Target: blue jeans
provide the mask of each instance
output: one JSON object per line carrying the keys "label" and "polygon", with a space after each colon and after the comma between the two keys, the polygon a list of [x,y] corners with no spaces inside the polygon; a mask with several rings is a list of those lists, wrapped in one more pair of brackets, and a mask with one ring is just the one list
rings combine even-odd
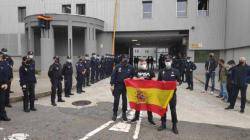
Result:
{"label": "blue jeans", "polygon": [[210,77],[211,79],[212,88],[211,91],[214,91],[215,87],[215,72],[208,72],[210,73],[206,73],[206,78],[205,87],[205,91],[207,91],[209,82]]}
{"label": "blue jeans", "polygon": [[226,100],[228,100],[227,85],[226,81],[225,80],[224,82],[220,82],[220,96],[224,98]]}

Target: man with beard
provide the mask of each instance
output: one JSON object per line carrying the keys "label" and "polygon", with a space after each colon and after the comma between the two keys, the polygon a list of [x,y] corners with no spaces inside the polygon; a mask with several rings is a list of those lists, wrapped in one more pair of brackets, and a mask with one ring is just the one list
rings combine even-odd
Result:
{"label": "man with beard", "polygon": [[[137,80],[156,80],[155,75],[155,74],[152,70],[148,70],[147,67],[147,62],[143,59],[141,58],[139,61],[138,65],[138,69],[135,74],[135,77],[132,79]],[[151,111],[147,111],[148,117],[148,119],[149,123],[155,125],[155,122],[153,120],[153,116]],[[135,121],[139,120],[140,113],[141,112],[136,110],[134,118],[130,121],[132,122],[136,122]]]}

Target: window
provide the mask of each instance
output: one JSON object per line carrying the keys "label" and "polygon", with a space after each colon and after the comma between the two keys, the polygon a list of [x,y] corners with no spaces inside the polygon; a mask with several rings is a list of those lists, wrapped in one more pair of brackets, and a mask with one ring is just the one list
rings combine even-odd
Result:
{"label": "window", "polygon": [[26,17],[26,7],[18,7],[18,22],[23,22],[25,17]]}
{"label": "window", "polygon": [[198,0],[198,16],[208,16],[209,14],[209,0]]}
{"label": "window", "polygon": [[69,13],[70,15],[71,11],[71,5],[62,5],[62,13]]}
{"label": "window", "polygon": [[86,13],[85,9],[86,11],[85,6],[85,4],[77,4],[76,7],[76,13],[80,15],[85,15]]}
{"label": "window", "polygon": [[177,17],[186,17],[187,15],[187,0],[177,0]]}
{"label": "window", "polygon": [[146,19],[152,18],[152,1],[145,1],[141,2],[143,3],[143,18]]}
{"label": "window", "polygon": [[195,54],[194,58],[194,62],[197,63],[205,63],[205,62],[208,58],[209,57],[209,53],[214,53],[215,59],[217,59],[217,61],[220,57],[220,51],[215,51],[201,50],[196,50],[194,56]]}

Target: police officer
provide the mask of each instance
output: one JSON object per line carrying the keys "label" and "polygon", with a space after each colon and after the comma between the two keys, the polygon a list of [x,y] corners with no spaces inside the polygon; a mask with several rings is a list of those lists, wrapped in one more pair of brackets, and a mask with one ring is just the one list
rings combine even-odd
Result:
{"label": "police officer", "polygon": [[188,87],[186,89],[194,90],[193,89],[193,71],[196,70],[196,65],[189,59],[192,57],[187,57],[187,61],[185,67],[186,79],[186,83],[187,81]]}
{"label": "police officer", "polygon": [[95,82],[96,68],[96,54],[94,53],[92,53],[91,62],[91,84],[94,84]]}
{"label": "police officer", "polygon": [[[156,80],[155,77],[155,73],[151,70],[146,69],[148,68],[147,63],[144,59],[141,58],[138,63],[138,70],[136,71],[135,76],[133,79],[136,80],[140,79],[145,80],[152,80],[152,79]],[[151,111],[147,111],[148,117],[149,124],[150,123],[152,124],[155,125],[155,122],[153,120],[153,116]],[[139,120],[140,112],[141,111],[136,111],[135,114],[134,118],[130,121],[132,122],[136,122],[135,121]]]}
{"label": "police officer", "polygon": [[71,93],[72,87],[72,80],[73,70],[72,61],[70,56],[67,56],[67,59],[65,64],[63,65],[62,74],[64,77],[64,87],[65,97],[71,97],[69,96],[74,94]]}
{"label": "police officer", "polygon": [[97,55],[96,60],[96,79],[95,77],[96,81],[97,83],[100,79],[101,63],[100,57],[101,56]]}
{"label": "police officer", "polygon": [[8,68],[8,74],[10,74],[8,85],[7,91],[5,95],[6,96],[5,99],[5,105],[6,107],[10,107],[11,109],[12,105],[10,103],[9,99],[10,97],[10,93],[12,92],[11,89],[11,83],[13,79],[13,68],[14,62],[12,58],[10,57],[12,56],[7,55],[8,50],[6,48],[2,48],[1,51],[5,56],[5,58],[4,58],[6,61],[9,67]]}
{"label": "police officer", "polygon": [[[172,67],[172,59],[170,57],[166,57],[165,64],[165,68],[160,70],[159,73],[158,77],[158,81],[174,81],[181,82],[180,75],[179,71],[176,69]],[[176,134],[178,134],[177,125],[178,119],[177,121],[176,106],[176,89],[174,93],[174,94],[170,102],[170,107],[172,119],[173,126],[172,127],[172,131]],[[166,115],[165,113],[163,117],[161,117],[161,125],[158,129],[158,131],[162,131],[162,130],[166,129]]]}
{"label": "police officer", "polygon": [[91,64],[90,59],[88,54],[85,54],[84,64],[86,71],[84,77],[85,81],[84,79],[84,85],[89,86],[90,86],[90,72],[91,66],[90,62]]}
{"label": "police officer", "polygon": [[48,75],[50,79],[52,85],[51,90],[52,88],[51,99],[51,104],[54,106],[58,105],[55,103],[56,93],[58,97],[58,102],[65,102],[62,98],[62,79],[63,81],[62,72],[62,67],[60,63],[59,57],[57,56],[56,56],[52,59],[54,59],[54,63],[50,66],[48,73]]}
{"label": "police officer", "polygon": [[115,121],[117,117],[118,106],[119,106],[120,95],[122,95],[122,119],[125,121],[127,121],[126,113],[127,109],[127,102],[126,89],[124,81],[127,78],[132,78],[134,75],[134,68],[127,62],[129,61],[127,56],[123,55],[122,58],[122,60],[120,64],[116,65],[112,73],[111,78],[110,85],[111,83],[111,90],[113,94],[114,98],[113,113],[113,115],[112,120]]}
{"label": "police officer", "polygon": [[[22,89],[24,95],[23,98],[23,106],[24,112],[36,111],[38,109],[36,109],[34,104],[35,100],[35,85],[37,81],[35,75],[35,65],[31,57],[25,56],[24,55],[21,67],[19,69],[20,85]],[[29,54],[33,53],[31,52],[27,53]]]}
{"label": "police officer", "polygon": [[100,78],[102,81],[105,77],[105,60],[104,56],[101,57],[100,66],[101,64],[100,73]]}
{"label": "police officer", "polygon": [[0,53],[0,120],[6,121],[10,121],[11,119],[7,117],[7,114],[5,108],[5,95],[7,92],[8,84],[9,80],[8,73],[9,68],[8,64],[5,59],[4,57],[5,57],[3,53],[1,51]]}
{"label": "police officer", "polygon": [[82,90],[84,78],[85,78],[84,76],[86,71],[83,60],[81,57],[78,62],[76,64],[77,78],[76,76],[77,84],[77,93],[80,94],[83,92],[86,92]]}

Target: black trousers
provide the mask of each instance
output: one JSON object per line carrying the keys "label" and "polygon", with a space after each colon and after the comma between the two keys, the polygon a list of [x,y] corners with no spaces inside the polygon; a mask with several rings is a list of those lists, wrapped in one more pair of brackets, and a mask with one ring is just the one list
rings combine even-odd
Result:
{"label": "black trousers", "polygon": [[114,98],[113,111],[114,115],[115,113],[116,115],[118,110],[120,97],[122,94],[122,111],[124,114],[127,110],[127,102],[126,89],[124,85],[115,85],[113,94]]}
{"label": "black trousers", "polygon": [[36,108],[34,107],[35,97],[35,84],[33,83],[29,84],[26,84],[26,88],[22,88],[23,94],[24,95],[23,98],[23,106],[24,110],[25,110],[29,109],[29,106],[31,110],[32,109]]}
{"label": "black trousers", "polygon": [[228,102],[231,103],[233,99],[233,87],[232,83],[227,82],[227,86],[228,98]]}
{"label": "black trousers", "polygon": [[6,90],[4,91],[0,89],[0,118],[8,117],[7,116],[5,108],[5,95],[7,91]]}
{"label": "black trousers", "polygon": [[93,84],[95,81],[95,77],[96,75],[95,70],[91,70],[91,83]]}
{"label": "black trousers", "polygon": [[191,72],[187,72],[186,75],[186,81],[188,85],[188,88],[189,86],[192,90],[193,88],[193,73]]}
{"label": "black trousers", "polygon": [[[176,109],[177,100],[176,91],[175,92],[172,99],[171,100],[169,104],[170,106],[172,121],[172,123],[175,124],[178,122],[177,116]],[[166,112],[162,118],[161,116],[161,119],[162,125],[166,125]]]}
{"label": "black trousers", "polygon": [[58,81],[53,81],[52,84],[51,91],[52,89],[51,98],[51,103],[55,103],[56,93],[58,97],[58,101],[61,100],[62,100],[62,84],[60,80],[56,80]]}
{"label": "black trousers", "polygon": [[5,94],[5,105],[11,104],[10,103],[10,97],[11,85],[11,81],[7,83],[7,87],[8,86],[6,91]]}
{"label": "black trousers", "polygon": [[[147,111],[148,116],[148,120],[151,121],[153,120],[153,115],[151,111]],[[135,114],[135,118],[138,119],[139,119],[140,113],[140,111],[136,111]]]}
{"label": "black trousers", "polygon": [[65,76],[64,79],[64,83],[65,89],[64,87],[65,96],[69,96],[71,94],[72,86],[72,75],[68,76]]}
{"label": "black trousers", "polygon": [[77,87],[77,93],[81,93],[82,91],[83,84],[84,80],[84,77],[77,76],[79,77],[76,78],[77,82],[76,89]]}
{"label": "black trousers", "polygon": [[246,102],[246,97],[247,85],[245,86],[241,86],[233,85],[233,90],[232,101],[230,102],[230,106],[233,107],[234,107],[240,90],[241,93],[241,109],[243,109],[244,111]]}
{"label": "black trousers", "polygon": [[96,81],[99,81],[100,79],[100,70],[98,70],[100,69],[96,70],[96,73],[95,77]]}

